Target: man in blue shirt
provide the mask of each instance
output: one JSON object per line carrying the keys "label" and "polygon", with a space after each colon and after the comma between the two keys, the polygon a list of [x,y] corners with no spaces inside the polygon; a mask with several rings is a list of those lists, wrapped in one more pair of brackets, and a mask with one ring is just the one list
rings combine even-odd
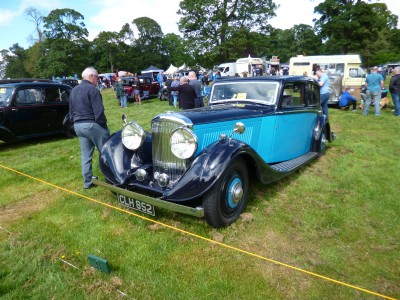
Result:
{"label": "man in blue shirt", "polygon": [[318,69],[316,73],[316,74],[318,78],[318,82],[321,88],[320,89],[320,101],[322,108],[324,114],[328,117],[328,102],[330,94],[329,87],[329,77],[320,69]]}
{"label": "man in blue shirt", "polygon": [[353,106],[353,110],[351,111],[355,112],[356,110],[356,98],[355,98],[348,92],[349,88],[347,87],[345,88],[343,88],[342,93],[339,100],[339,107],[343,108],[348,107],[351,105]]}
{"label": "man in blue shirt", "polygon": [[381,91],[384,87],[384,81],[382,75],[378,73],[378,67],[374,65],[372,72],[367,76],[365,86],[366,84],[367,89],[366,94],[366,101],[363,112],[363,115],[368,115],[368,111],[372,100],[373,102],[374,100],[374,105],[375,115],[378,116],[380,115],[380,109]]}
{"label": "man in blue shirt", "polygon": [[162,98],[164,87],[164,76],[163,71],[160,71],[157,76],[157,80],[160,86],[159,88],[159,92],[158,95],[160,100],[162,100]]}

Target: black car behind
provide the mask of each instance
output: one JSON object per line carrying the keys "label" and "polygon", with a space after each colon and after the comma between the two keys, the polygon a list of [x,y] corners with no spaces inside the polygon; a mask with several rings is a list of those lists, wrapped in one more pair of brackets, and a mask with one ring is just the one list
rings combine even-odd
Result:
{"label": "black car behind", "polygon": [[6,142],[54,134],[65,133],[69,134],[70,124],[64,124],[64,119],[68,115],[69,105],[70,86],[54,82],[50,80],[34,79],[12,79],[8,80],[0,80],[0,140]]}

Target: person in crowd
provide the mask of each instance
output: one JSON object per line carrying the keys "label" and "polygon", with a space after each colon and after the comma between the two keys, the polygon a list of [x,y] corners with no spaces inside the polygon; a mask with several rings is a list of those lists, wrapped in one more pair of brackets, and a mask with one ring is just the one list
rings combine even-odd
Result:
{"label": "person in crowd", "polygon": [[372,100],[374,103],[375,116],[380,116],[380,108],[381,92],[384,87],[384,81],[382,75],[378,73],[378,67],[374,66],[371,73],[367,76],[365,84],[367,88],[366,97],[366,102],[364,106],[363,113],[364,116],[368,115],[369,108]]}
{"label": "person in crowd", "polygon": [[217,80],[221,78],[221,74],[220,71],[217,70],[214,75],[213,78],[213,82],[215,82]]}
{"label": "person in crowd", "polygon": [[360,103],[361,101],[359,108],[362,109],[363,109],[366,101],[366,95],[367,89],[365,85],[364,85],[361,90],[360,93],[361,99]]}
{"label": "person in crowd", "polygon": [[330,94],[329,91],[329,79],[328,75],[323,72],[322,69],[318,69],[316,73],[316,74],[318,78],[318,83],[320,86],[320,101],[322,108],[323,112],[327,118],[328,116],[328,102]]}
{"label": "person in crowd", "polygon": [[397,66],[394,70],[394,74],[391,79],[390,82],[389,86],[389,90],[392,96],[392,98],[394,105],[394,115],[396,116],[400,116],[400,66]]}
{"label": "person in crowd", "polygon": [[138,105],[141,105],[140,89],[139,84],[140,86],[140,82],[139,79],[137,75],[135,75],[133,83],[133,91],[135,103]]}
{"label": "person in crowd", "polygon": [[[178,103],[179,97],[179,92],[177,91],[171,91],[171,94],[173,98],[173,104],[176,109]],[[178,87],[180,85],[179,76],[175,76],[174,79],[174,80],[171,84],[172,87]]]}
{"label": "person in crowd", "polygon": [[353,108],[352,111],[355,112],[356,110],[356,98],[352,96],[349,92],[349,88],[348,87],[344,87],[346,88],[343,88],[342,93],[339,100],[339,107],[343,109],[345,109],[351,106],[351,104]]}
{"label": "person in crowd", "polygon": [[188,79],[184,76],[180,78],[180,85],[176,87],[171,86],[169,87],[164,87],[167,89],[171,91],[178,91],[179,93],[179,107],[183,110],[195,108],[195,100],[197,96],[195,91],[193,87],[189,84],[188,83]]}
{"label": "person in crowd", "polygon": [[203,97],[201,91],[201,82],[198,80],[197,79],[196,73],[194,71],[190,71],[189,74],[189,84],[192,85],[196,93],[195,103],[195,107],[197,108],[200,107],[204,107]]}
{"label": "person in crowd", "polygon": [[[171,75],[168,75],[167,80],[166,78],[165,86],[171,86],[171,85],[173,81],[173,79]],[[169,105],[173,106],[173,98],[171,92],[167,90],[168,94],[167,96],[169,103]]]}
{"label": "person in crowd", "polygon": [[122,84],[122,80],[120,77],[117,81],[115,88],[116,94],[117,99],[119,100],[119,105],[120,103],[121,108],[127,108],[127,96],[124,90],[124,88]]}
{"label": "person in crowd", "polygon": [[160,86],[158,96],[161,101],[162,99],[162,98],[164,87],[164,76],[163,71],[160,71],[157,75],[157,82],[158,82]]}
{"label": "person in crowd", "polygon": [[201,82],[203,86],[208,86],[209,84],[209,79],[207,74],[205,73],[204,72],[201,78]]}
{"label": "person in crowd", "polygon": [[82,174],[84,182],[84,188],[89,189],[93,186],[92,181],[92,159],[95,147],[100,152],[105,142],[109,139],[110,133],[104,111],[104,107],[101,94],[96,87],[98,76],[98,72],[92,67],[87,67],[82,74],[82,81],[78,86],[74,87],[70,95],[69,108],[69,116],[74,125],[75,132],[79,139],[81,151],[81,162]]}

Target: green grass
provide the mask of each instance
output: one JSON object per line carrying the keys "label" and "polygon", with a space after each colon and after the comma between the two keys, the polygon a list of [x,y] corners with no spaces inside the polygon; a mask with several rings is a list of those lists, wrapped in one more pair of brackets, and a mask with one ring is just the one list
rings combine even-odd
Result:
{"label": "green grass", "polygon": [[[0,167],[0,279],[0,299],[116,299],[122,297],[118,290],[135,299],[379,299],[376,296],[319,278],[179,232],[101,205]],[[398,258],[400,229],[399,173],[400,165],[400,120],[395,118],[390,109],[383,109],[381,117],[330,109],[332,127],[337,134],[337,140],[328,147],[326,155],[281,181],[268,185],[252,182],[249,202],[245,212],[252,214],[252,221],[239,220],[230,227],[218,230],[209,227],[204,220],[159,209],[155,220],[206,238],[218,240],[227,245],[369,290],[400,299],[400,262]],[[41,180],[117,207],[115,195],[100,187],[87,191],[82,188],[79,141],[62,137],[52,137],[11,144],[0,144],[0,163]],[[118,108],[113,91],[103,91],[107,119],[112,132],[120,129],[122,112],[148,130],[151,118],[160,112],[173,109],[165,102],[153,99],[138,106],[131,105],[126,109]],[[87,259],[89,253],[108,259],[113,272],[109,275],[90,269]],[[78,270],[62,262],[61,258],[73,264]],[[94,174],[101,174],[94,162]]]}

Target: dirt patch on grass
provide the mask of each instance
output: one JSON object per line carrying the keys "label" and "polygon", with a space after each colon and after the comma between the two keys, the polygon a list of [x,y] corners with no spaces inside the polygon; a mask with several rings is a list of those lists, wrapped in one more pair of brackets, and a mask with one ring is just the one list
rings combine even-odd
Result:
{"label": "dirt patch on grass", "polygon": [[1,221],[1,225],[9,224],[24,218],[29,217],[33,213],[40,211],[47,207],[54,202],[57,197],[56,194],[60,192],[56,190],[51,190],[49,191],[42,191],[35,194],[25,199],[12,203],[0,208]]}

